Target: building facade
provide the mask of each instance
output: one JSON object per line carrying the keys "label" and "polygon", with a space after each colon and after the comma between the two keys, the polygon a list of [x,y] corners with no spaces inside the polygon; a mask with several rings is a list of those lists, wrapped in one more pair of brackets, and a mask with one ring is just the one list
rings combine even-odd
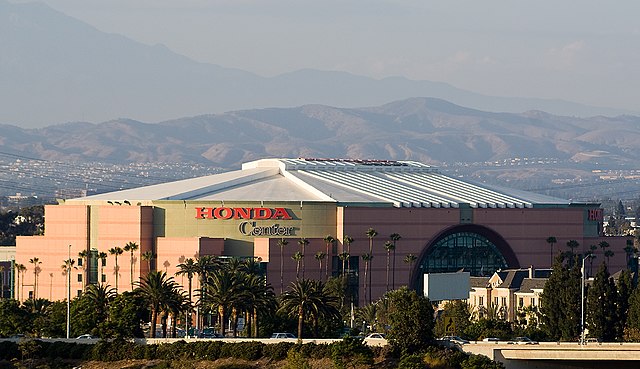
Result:
{"label": "building facade", "polygon": [[[424,273],[449,272],[465,269],[475,276],[489,276],[499,269],[528,267],[549,268],[552,260],[551,246],[555,252],[568,250],[565,245],[570,239],[578,242],[577,254],[606,239],[615,253],[610,262],[612,270],[625,267],[625,238],[602,236],[602,211],[598,204],[573,202],[532,193],[470,183],[443,174],[438,169],[417,162],[304,159],[265,159],[244,164],[242,170],[168,183],[68,200],[45,207],[45,232],[43,236],[18,237],[15,261],[28,267],[15,287],[21,300],[30,296],[58,299],[66,298],[69,280],[73,297],[89,283],[107,283],[120,291],[129,290],[148,270],[161,270],[173,277],[185,259],[206,255],[259,258],[277,294],[298,277],[321,279],[341,274],[344,264],[357,294],[356,304],[362,305],[383,295],[387,289],[407,285],[420,290]],[[119,255],[109,254],[109,250],[130,242],[138,244],[139,249]],[[384,246],[392,234],[401,235],[395,242],[395,251],[388,253]],[[70,277],[61,266],[69,257],[76,259]],[[301,271],[292,257],[298,250],[304,254]],[[372,280],[364,291],[365,268]],[[345,264],[337,256],[346,252],[351,256]],[[374,228],[378,235],[370,239],[366,232]],[[320,252],[328,254],[323,260],[313,257]],[[557,239],[554,245],[546,241],[551,235]],[[327,236],[334,238],[337,242],[326,243]],[[180,275],[176,282],[187,285]],[[363,254],[371,254],[372,258],[363,260]],[[150,252],[156,257],[145,261]],[[347,236],[354,241],[344,243]]]}

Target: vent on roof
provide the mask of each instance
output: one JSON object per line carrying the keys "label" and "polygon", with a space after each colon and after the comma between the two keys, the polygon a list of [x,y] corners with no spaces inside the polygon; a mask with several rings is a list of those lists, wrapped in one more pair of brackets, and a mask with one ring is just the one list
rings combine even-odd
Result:
{"label": "vent on roof", "polygon": [[362,165],[381,166],[408,166],[408,164],[402,162],[387,160],[378,160],[356,159],[341,159],[319,158],[299,158],[299,160],[311,161],[330,162],[335,162],[350,163]]}

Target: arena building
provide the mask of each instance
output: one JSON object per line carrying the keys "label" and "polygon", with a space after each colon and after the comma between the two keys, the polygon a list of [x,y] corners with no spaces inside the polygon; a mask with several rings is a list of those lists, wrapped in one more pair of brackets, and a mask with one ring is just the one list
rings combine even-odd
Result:
{"label": "arena building", "polygon": [[[329,275],[341,275],[344,265],[357,294],[358,305],[379,297],[387,290],[405,285],[421,290],[424,273],[466,270],[473,276],[490,276],[498,269],[549,268],[553,252],[565,251],[568,240],[578,241],[578,254],[605,239],[616,254],[609,260],[612,271],[626,267],[624,249],[626,238],[602,237],[602,210],[597,203],[578,203],[537,194],[467,182],[442,173],[436,168],[412,161],[291,159],[265,159],[243,164],[242,170],[69,200],[45,208],[45,232],[44,236],[18,237],[15,261],[26,266],[26,271],[16,278],[16,297],[22,300],[31,296],[55,299],[65,299],[67,288],[63,261],[71,256],[78,259],[71,278],[73,295],[81,292],[86,283],[106,282],[120,291],[131,289],[135,281],[150,270],[162,270],[174,277],[178,265],[188,258],[209,255],[260,258],[268,279],[277,294],[298,276],[325,280]],[[134,241],[140,248],[120,255],[111,255],[108,250]],[[292,257],[298,251],[302,251],[301,269]],[[385,242],[395,243],[395,251],[386,251]],[[369,239],[366,231],[374,228],[378,235]],[[338,255],[346,252],[351,256],[343,262]],[[554,236],[558,243],[548,244],[547,238]],[[394,241],[389,238],[393,233],[402,237]],[[321,252],[328,254],[326,258],[314,257]],[[348,236],[354,240],[350,244],[342,241]],[[87,258],[78,258],[80,251],[86,252]],[[175,279],[186,286],[186,281],[180,276]],[[152,252],[156,259],[143,260]],[[327,236],[335,238],[337,242],[326,242]],[[371,251],[372,259],[361,257]]]}

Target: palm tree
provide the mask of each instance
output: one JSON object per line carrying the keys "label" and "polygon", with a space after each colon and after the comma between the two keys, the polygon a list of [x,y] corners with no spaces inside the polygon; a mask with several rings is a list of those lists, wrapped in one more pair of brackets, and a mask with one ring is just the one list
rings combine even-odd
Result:
{"label": "palm tree", "polygon": [[[377,332],[376,326],[378,311],[377,307],[377,303],[371,303],[373,304],[368,304],[358,309],[356,313],[356,317],[360,320],[358,321],[366,322],[366,324],[372,332]],[[364,329],[367,327],[363,327],[363,331]],[[363,333],[367,333],[364,330]]]}
{"label": "palm tree", "polygon": [[[370,263],[373,258],[373,255],[369,253],[366,253],[361,256],[365,264],[364,273],[364,289],[363,287],[364,295],[364,301],[370,303],[371,297],[371,288],[370,283],[371,279],[370,272],[369,275],[369,280],[367,280],[367,277]],[[369,293],[369,297],[367,301],[367,292]]]}
{"label": "palm tree", "polygon": [[389,277],[390,261],[391,251],[396,249],[394,243],[390,241],[386,241],[384,245],[384,247],[387,252],[386,274],[386,290],[389,291]]}
{"label": "palm tree", "polygon": [[148,272],[152,271],[151,270],[151,261],[157,256],[151,250],[147,250],[141,254],[141,259],[147,261],[148,268]]}
{"label": "palm tree", "polygon": [[623,250],[625,251],[627,268],[629,268],[633,253],[634,253],[635,249],[633,245],[633,240],[629,239],[626,240],[626,245]]}
{"label": "palm tree", "polygon": [[550,246],[551,254],[550,252],[550,257],[551,261],[550,265],[553,265],[553,257],[554,259],[553,252],[553,248],[555,243],[557,243],[557,241],[556,237],[552,236],[551,236],[547,238],[546,241]]}
{"label": "palm tree", "polygon": [[568,253],[569,261],[571,264],[572,266],[573,262],[575,253],[574,248],[575,250],[578,246],[579,248],[579,242],[575,240],[570,240],[566,243],[567,247],[571,250]]}
{"label": "palm tree", "polygon": [[392,240],[394,248],[393,249],[393,256],[392,277],[392,289],[396,290],[395,289],[395,279],[396,259],[396,242],[402,238],[398,233],[393,233],[390,235],[390,239]]}
{"label": "palm tree", "polygon": [[403,261],[407,264],[409,264],[410,272],[409,280],[409,284],[410,286],[413,281],[413,269],[412,264],[417,260],[417,256],[416,256],[413,254],[407,254],[404,259]]}
{"label": "palm tree", "polygon": [[291,258],[296,261],[296,279],[298,279],[301,277],[299,276],[300,266],[301,262],[304,257],[304,255],[299,251],[297,251]]}
{"label": "palm tree", "polygon": [[192,282],[193,278],[198,272],[198,268],[193,258],[187,258],[184,262],[177,265],[180,270],[176,272],[176,275],[186,275],[188,280],[188,295],[189,301],[192,301]]}
{"label": "palm tree", "polygon": [[347,252],[343,252],[343,253],[338,254],[338,258],[342,261],[342,277],[345,277],[346,275],[346,263],[350,256]]}
{"label": "palm tree", "polygon": [[24,277],[21,285],[20,280],[20,275],[25,273],[27,269],[25,265],[20,263],[16,263],[15,262],[14,267],[16,274],[16,298],[19,302],[20,301],[20,297],[24,298],[21,293],[24,281]]}
{"label": "palm tree", "polygon": [[109,305],[117,295],[115,289],[106,284],[101,283],[97,285],[91,284],[87,288],[84,295],[92,302],[92,306],[95,310],[98,321],[104,321],[107,319],[109,311]]}
{"label": "palm tree", "polygon": [[[220,264],[215,256],[211,255],[203,255],[196,258],[197,271],[199,278],[199,283],[200,287],[199,290],[201,295],[200,299],[203,301],[206,300],[206,291],[204,288],[208,275],[218,268]],[[199,318],[197,323],[199,329],[201,322],[204,318],[200,313],[201,303],[198,307],[198,314]]]}
{"label": "palm tree", "polygon": [[29,264],[30,263],[34,265],[34,278],[33,299],[37,299],[37,286],[39,270],[39,265],[43,262],[39,261],[39,257],[34,257],[29,260]]}
{"label": "palm tree", "polygon": [[326,245],[326,255],[328,259],[327,263],[325,265],[325,281],[328,280],[328,268],[329,264],[331,261],[332,247],[331,247],[335,241],[335,238],[330,235],[324,236],[324,240]]}
{"label": "palm tree", "polygon": [[[345,235],[343,238],[343,244],[347,246],[347,251],[346,251],[350,256],[351,254],[350,250],[350,246],[354,241],[354,240],[351,236]],[[347,270],[349,271],[351,270],[350,265],[350,259],[347,259]]]}
{"label": "palm tree", "polygon": [[250,319],[247,319],[249,336],[258,337],[259,325],[259,316],[262,314],[268,314],[275,310],[276,306],[277,306],[273,289],[270,284],[267,283],[264,277],[255,275],[247,275],[245,278],[244,287],[246,290],[245,297],[245,305]]}
{"label": "palm tree", "polygon": [[322,261],[327,255],[327,254],[321,251],[319,251],[314,255],[315,259],[319,262],[319,266],[320,276],[322,273]]}
{"label": "palm tree", "polygon": [[123,254],[123,249],[117,246],[108,250],[110,254],[115,256],[115,285],[116,293],[118,290],[118,277],[119,273],[118,258],[119,255]]}
{"label": "palm tree", "polygon": [[283,266],[284,262],[283,253],[283,248],[289,243],[286,239],[282,238],[281,239],[277,241],[277,243],[280,249],[280,293],[281,295],[284,291],[283,280]]}
{"label": "palm tree", "polygon": [[604,252],[604,256],[606,257],[607,266],[609,263],[609,258],[613,256],[614,256],[614,252],[611,250],[607,250]]}
{"label": "palm tree", "polygon": [[243,281],[239,274],[228,270],[217,270],[209,275],[202,290],[203,300],[203,304],[215,309],[216,307],[219,317],[219,321],[221,329],[221,334],[225,336],[226,323],[230,312],[235,313],[240,302],[244,300],[246,296],[243,290]]}
{"label": "palm tree", "polygon": [[129,242],[124,246],[123,250],[125,251],[129,251],[130,253],[130,283],[133,290],[133,280],[134,260],[134,252],[139,249],[139,245],[137,243],[133,242]]}
{"label": "palm tree", "polygon": [[297,317],[298,321],[298,343],[302,344],[303,328],[304,322],[309,315],[314,316],[314,324],[318,319],[322,315],[329,317],[334,314],[339,315],[338,308],[338,299],[329,294],[324,287],[324,285],[321,281],[317,281],[305,279],[301,279],[291,283],[290,289],[281,296],[281,305],[280,310],[292,317]]}
{"label": "palm tree", "polygon": [[302,278],[304,278],[305,274],[305,270],[304,255],[305,257],[304,251],[309,242],[306,238],[300,238],[302,239],[298,240],[298,244],[300,245],[300,250],[302,257]]}
{"label": "palm tree", "polygon": [[99,252],[98,255],[98,257],[101,261],[100,283],[104,282],[106,281],[102,280],[102,276],[104,275],[104,267],[106,264],[106,262],[108,255],[106,252]]}
{"label": "palm tree", "polygon": [[369,254],[372,254],[373,252],[373,238],[375,238],[378,234],[378,233],[375,229],[371,228],[369,228],[366,232],[366,234],[369,239]]}
{"label": "palm tree", "polygon": [[144,276],[139,283],[139,292],[146,302],[151,311],[151,316],[150,337],[153,338],[156,336],[156,328],[158,315],[166,304],[172,292],[176,287],[173,277],[167,278],[166,272],[159,272],[153,271]]}

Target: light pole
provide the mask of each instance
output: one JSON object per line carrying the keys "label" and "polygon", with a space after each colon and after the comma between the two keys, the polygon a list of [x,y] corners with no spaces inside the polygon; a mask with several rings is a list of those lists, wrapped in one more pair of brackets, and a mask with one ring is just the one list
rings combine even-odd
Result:
{"label": "light pole", "polygon": [[580,342],[581,346],[585,344],[585,329],[584,325],[585,311],[585,296],[584,298],[585,290],[585,260],[593,256],[589,254],[582,258],[581,273],[581,325]]}
{"label": "light pole", "polygon": [[71,245],[68,245],[68,251],[67,274],[67,304],[66,327],[66,338],[69,339],[70,337],[70,304],[71,286],[70,288],[71,281],[71,277],[70,273],[71,269]]}

